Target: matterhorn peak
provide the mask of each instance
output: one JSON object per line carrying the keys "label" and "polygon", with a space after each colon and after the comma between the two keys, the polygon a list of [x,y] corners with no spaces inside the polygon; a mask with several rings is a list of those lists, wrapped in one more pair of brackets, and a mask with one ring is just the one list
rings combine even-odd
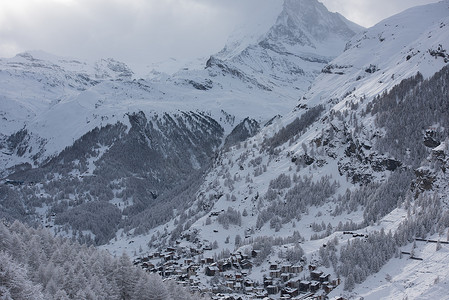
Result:
{"label": "matterhorn peak", "polygon": [[267,36],[272,43],[284,42],[291,45],[310,46],[315,49],[318,43],[331,39],[339,38],[346,41],[362,28],[352,23],[337,13],[329,12],[327,8],[320,2],[316,0],[284,0],[283,9],[277,20],[275,25],[271,29]]}
{"label": "matterhorn peak", "polygon": [[[320,2],[316,0],[285,0],[283,1],[274,1],[270,3],[262,2],[259,10],[261,18],[251,19],[251,23],[237,29],[235,33],[229,39],[226,46],[217,56],[222,59],[228,59],[237,56],[248,47],[259,45],[265,48],[278,52],[287,52],[298,54],[297,52],[312,52],[322,56],[333,58],[342,52],[347,41],[358,32],[364,28],[351,22],[338,13],[332,13]],[[264,10],[265,6],[270,9]]]}
{"label": "matterhorn peak", "polygon": [[250,74],[252,82],[258,82],[258,86],[262,86],[267,90],[273,90],[280,86],[283,91],[292,88],[292,98],[300,91],[306,91],[313,80],[329,62],[343,52],[348,41],[363,28],[352,23],[339,14],[329,12],[325,6],[316,0],[274,0],[270,2],[262,1],[257,11],[258,16],[251,19],[251,23],[247,26],[242,28],[230,38],[222,51],[215,55],[208,62],[207,67],[215,65],[229,73],[230,69],[234,70],[232,74],[239,73],[237,69],[246,74]]}

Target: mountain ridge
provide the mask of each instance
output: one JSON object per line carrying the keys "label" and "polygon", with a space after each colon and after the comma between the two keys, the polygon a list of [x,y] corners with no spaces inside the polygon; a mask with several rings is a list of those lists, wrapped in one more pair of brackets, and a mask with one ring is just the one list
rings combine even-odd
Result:
{"label": "mountain ridge", "polygon": [[[205,70],[181,70],[172,76],[154,78],[149,80],[133,78],[133,71],[124,64],[111,59],[101,60],[91,64],[73,59],[61,58],[40,52],[32,52],[21,54],[12,59],[2,59],[2,72],[7,105],[2,113],[5,117],[0,121],[4,124],[3,139],[16,132],[26,128],[30,140],[34,140],[33,145],[20,156],[3,155],[1,160],[5,166],[10,167],[15,163],[13,159],[33,164],[39,163],[55,155],[86,133],[94,128],[117,122],[128,123],[125,113],[135,113],[142,110],[148,114],[152,112],[200,111],[209,114],[223,126],[226,133],[230,133],[235,126],[249,116],[261,124],[280,114],[284,114],[295,105],[298,91],[305,91],[313,79],[329,59],[308,54],[280,53],[265,50],[257,44],[243,51],[234,61],[210,59]],[[26,81],[26,89],[20,86],[20,77]],[[229,119],[228,115],[234,119],[236,124],[221,120]],[[237,107],[252,107],[248,112]],[[14,78],[14,85],[8,84]]]}
{"label": "mountain ridge", "polygon": [[[220,259],[222,253],[230,252],[230,260],[243,253],[266,253],[260,258],[252,258],[253,266],[245,279],[255,282],[271,276],[273,284],[288,294],[287,283],[270,266],[297,262],[335,277],[340,274],[343,283],[328,294],[329,298],[343,295],[347,299],[388,299],[406,296],[413,299],[431,295],[439,295],[447,284],[435,279],[434,289],[416,272],[444,269],[441,258],[447,256],[447,249],[435,251],[435,247],[418,245],[420,239],[443,240],[449,225],[446,221],[448,210],[445,188],[438,183],[444,182],[447,151],[446,111],[447,87],[444,82],[449,70],[444,55],[449,39],[446,32],[448,0],[439,3],[412,9],[384,21],[353,38],[345,52],[328,64],[292,112],[272,122],[256,135],[220,154],[199,190],[188,214],[151,230],[144,238],[137,236],[103,247],[119,251],[129,248],[127,241],[134,241],[133,249],[148,246],[151,251],[165,245],[161,238],[170,243],[170,230],[178,248],[202,247],[205,256],[218,256],[217,264],[226,263],[226,258]],[[236,267],[229,271],[219,272],[220,276],[230,276],[241,269]],[[305,270],[299,278],[312,280],[313,275]],[[194,277],[203,282],[210,278],[204,273]],[[289,261],[287,253],[299,253],[295,261]],[[271,236],[290,241],[277,244]],[[318,115],[307,113],[316,108]],[[424,143],[434,137],[436,143]],[[370,284],[374,277],[378,285]],[[223,281],[218,281],[223,286],[227,284]]]}
{"label": "mountain ridge", "polygon": [[[218,294],[224,291],[233,296],[251,300],[257,289],[277,295],[290,293],[289,284],[299,289],[303,280],[318,282],[318,292],[305,283],[306,291],[329,296],[385,298],[406,294],[412,298],[431,293],[431,287],[416,275],[409,286],[406,277],[412,267],[423,272],[429,266],[440,268],[447,249],[432,255],[429,247],[417,245],[421,239],[436,241],[449,229],[446,180],[448,132],[447,107],[448,45],[449,5],[447,1],[407,10],[355,35],[336,58],[303,52],[302,46],[312,39],[297,39],[288,32],[268,39],[267,44],[252,44],[230,59],[212,56],[203,70],[180,70],[176,75],[149,80],[126,80],[120,76],[126,68],[116,63],[114,80],[102,80],[79,92],[59,100],[48,86],[46,92],[56,99],[50,111],[39,116],[33,126],[53,129],[72,128],[70,135],[51,140],[56,134],[47,130],[45,141],[26,128],[2,139],[2,160],[17,155],[30,165],[9,163],[16,168],[0,188],[1,215],[39,222],[61,236],[71,236],[87,243],[97,243],[114,254],[129,252],[143,267],[169,277],[184,271],[176,266],[190,260],[196,271],[187,274],[197,287]],[[32,162],[32,157],[53,144],[53,154]],[[380,291],[365,280],[374,274],[388,280],[379,282]],[[237,275],[254,290],[245,296]],[[317,1],[285,1],[292,6],[310,3],[322,7]],[[299,52],[286,52],[289,40],[298,46]],[[327,276],[328,285],[320,281],[313,269]],[[293,22],[286,16],[280,17],[280,26]],[[434,281],[436,288],[444,289],[448,283]],[[91,210],[95,210],[103,218],[92,218]],[[396,265],[407,268],[390,274]],[[302,266],[294,271],[287,264]],[[270,42],[278,49],[270,49]]]}

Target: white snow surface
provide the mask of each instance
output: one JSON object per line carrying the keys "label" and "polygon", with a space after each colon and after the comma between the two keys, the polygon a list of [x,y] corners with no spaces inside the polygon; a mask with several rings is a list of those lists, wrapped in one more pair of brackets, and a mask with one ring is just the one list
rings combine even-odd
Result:
{"label": "white snow surface", "polygon": [[[442,248],[436,251],[436,243],[416,242],[415,255],[424,261],[411,260],[405,253],[401,258],[394,258],[377,273],[368,277],[365,282],[357,287],[349,296],[353,299],[377,300],[398,299],[449,299],[447,292],[449,285],[449,270],[445,266],[449,258],[449,248],[447,244],[442,244]],[[412,243],[400,250],[410,252],[412,247]],[[438,234],[429,238],[433,240],[439,240]],[[336,289],[333,293],[337,293]]]}
{"label": "white snow surface", "polygon": [[[419,72],[428,78],[447,64],[441,59],[429,55],[429,49],[449,49],[449,0],[441,2],[411,9],[385,20],[352,38],[345,52],[329,63],[331,72],[340,74],[323,73],[317,77],[309,91],[304,92],[300,103],[311,107],[323,103],[328,110],[346,110],[346,101],[357,103],[365,96],[369,100]],[[250,228],[255,227],[258,213],[261,209],[255,200],[255,194],[264,195],[271,180],[282,174],[304,176],[313,176],[313,181],[329,174],[339,185],[337,195],[355,187],[337,171],[337,160],[327,158],[327,163],[321,168],[305,167],[298,172],[290,161],[290,156],[303,154],[302,143],[309,145],[324,129],[324,122],[317,122],[293,144],[285,147],[275,159],[263,155],[261,165],[267,165],[267,172],[254,176],[256,168],[248,162],[260,155],[259,150],[265,137],[270,137],[305,111],[298,106],[283,118],[276,119],[272,125],[265,128],[257,135],[246,142],[246,146],[230,148],[206,177],[197,199],[207,199],[209,195],[226,194],[235,196],[235,201],[223,197],[213,202],[212,211],[221,211],[231,207],[239,211],[247,210],[248,216],[242,218],[242,227],[232,225],[226,230],[213,217],[210,225],[206,225],[207,215],[201,216],[190,228],[199,230],[201,240],[216,241],[220,248],[206,252],[204,256],[212,256],[224,249],[235,250],[234,239],[236,235],[246,236]],[[343,291],[343,284],[328,296],[344,295],[352,299],[446,299],[449,274],[446,267],[449,250],[445,244],[440,251],[435,251],[435,244],[417,244],[417,256],[423,257],[424,261],[412,260],[405,256],[391,259],[379,273],[371,276],[350,293]],[[314,261],[319,247],[335,237],[343,244],[350,238],[337,232],[326,238],[318,240],[309,240],[312,233],[310,224],[314,222],[336,225],[341,221],[361,222],[364,214],[360,210],[349,215],[331,216],[335,203],[330,199],[323,207],[311,207],[308,213],[301,216],[301,220],[286,224],[277,232],[267,224],[250,237],[265,236],[288,237],[297,229],[306,240],[302,245],[309,262]],[[394,232],[408,213],[402,209],[396,209],[376,224],[359,231],[365,233],[382,229]],[[162,230],[162,226],[146,236],[133,237],[135,243],[128,244],[129,238],[104,246],[116,253],[126,250],[131,254],[141,246],[147,251],[151,250],[145,243],[154,232]],[[254,280],[260,280],[267,268],[265,264],[254,269],[250,277]],[[367,132],[374,128],[373,118],[367,118],[362,121]],[[225,184],[226,173],[235,179],[232,188]],[[376,180],[384,181],[389,172],[374,174]],[[343,157],[344,148],[336,149],[336,157]],[[169,231],[174,228],[173,221],[165,226]],[[225,240],[228,235],[231,241],[226,245]],[[371,66],[374,72],[365,72]],[[276,259],[276,250],[270,259]],[[401,250],[409,251],[410,245]],[[430,238],[437,241],[438,235]],[[262,201],[262,208],[267,204]]]}
{"label": "white snow surface", "polygon": [[[171,75],[153,69],[146,79],[136,78],[129,66],[112,59],[106,59],[95,62],[82,62],[75,59],[58,57],[41,52],[28,52],[20,54],[13,58],[0,60],[0,86],[2,90],[0,114],[1,139],[25,128],[34,141],[30,152],[20,157],[11,153],[0,153],[0,161],[2,170],[22,162],[32,162],[30,158],[44,150],[36,164],[56,154],[92,129],[117,122],[127,123],[126,113],[142,111],[146,114],[185,111],[198,111],[208,114],[222,125],[227,133],[244,118],[249,117],[263,124],[275,116],[287,114],[297,103],[299,96],[305,92],[325,64],[343,51],[344,44],[355,33],[350,29],[355,27],[334,13],[329,13],[322,4],[316,1],[287,1],[282,5],[282,0],[264,2],[265,6],[261,6],[257,23],[264,26],[253,25],[261,30],[256,34],[251,29],[239,37],[244,43],[230,43],[218,56],[221,62],[206,68],[206,60],[199,69],[197,61]],[[279,45],[279,49],[258,45],[262,38],[266,45]],[[225,114],[234,117],[234,123],[225,122]],[[309,13],[313,13],[314,18],[307,17]],[[301,36],[294,35],[296,31],[301,32]]]}
{"label": "white snow surface", "polygon": [[[93,65],[55,57],[40,53],[23,54],[9,60],[1,60],[0,86],[5,92],[1,95],[2,135],[11,134],[24,126],[39,138],[45,139],[47,155],[53,155],[93,128],[118,121],[127,123],[126,113],[141,111],[148,113],[187,111],[205,111],[217,120],[224,119],[223,111],[236,117],[236,122],[249,116],[263,123],[278,114],[285,115],[247,141],[247,146],[231,148],[207,175],[196,201],[215,194],[227,194],[235,196],[235,201],[222,197],[213,203],[212,211],[221,211],[231,207],[240,211],[247,210],[248,216],[242,218],[242,227],[231,225],[227,230],[214,219],[210,225],[205,225],[208,215],[199,216],[190,229],[199,229],[201,240],[216,241],[220,248],[206,252],[204,256],[212,256],[224,249],[235,250],[234,237],[238,234],[245,238],[248,229],[255,226],[260,208],[254,200],[256,193],[265,194],[270,181],[281,174],[313,176],[314,181],[328,175],[339,184],[337,195],[355,187],[338,173],[337,160],[328,159],[322,168],[306,167],[297,172],[290,156],[303,154],[302,143],[309,144],[325,129],[322,122],[317,122],[293,144],[285,147],[276,158],[262,157],[261,165],[267,165],[268,171],[254,177],[256,168],[248,162],[258,157],[261,143],[306,110],[298,108],[293,109],[298,103],[312,107],[318,104],[325,104],[328,111],[332,109],[344,111],[346,101],[358,102],[361,97],[371,98],[395,86],[402,80],[420,72],[427,78],[446,65],[443,59],[432,57],[428,49],[449,48],[449,0],[411,9],[392,17],[353,37],[342,54],[331,61],[344,47],[343,40],[332,36],[325,38],[322,32],[304,29],[304,25],[283,9],[295,1],[287,1],[285,5],[276,0],[261,14],[270,26],[262,27],[261,31],[251,29],[236,34],[216,57],[247,76],[247,80],[225,72],[216,65],[206,69],[186,67],[173,75],[154,72],[146,79],[123,79],[124,65],[103,61]],[[419,254],[427,259],[422,262],[409,260],[405,257],[392,259],[379,273],[370,277],[347,296],[368,299],[442,299],[446,294],[449,275],[446,265],[449,251],[445,245],[440,251],[435,251],[435,244],[418,244]],[[313,261],[320,246],[336,236],[342,244],[351,238],[335,233],[325,239],[309,240],[312,233],[310,224],[315,222],[335,225],[349,220],[360,222],[363,218],[362,211],[334,217],[331,213],[335,205],[331,198],[323,207],[313,207],[297,221],[286,224],[277,232],[267,224],[250,236],[290,236],[296,229],[307,239],[301,246],[305,251],[308,261]],[[134,257],[153,250],[147,243],[155,232],[172,231],[175,227],[173,220],[165,225],[152,229],[148,235],[135,237],[121,237],[102,247],[117,255],[125,251]],[[274,25],[281,25],[289,17],[306,32],[305,38],[293,46],[284,40],[279,49],[262,48],[259,43],[263,41],[273,42]],[[368,233],[382,228],[394,231],[408,212],[397,208],[377,224],[361,230]],[[287,66],[300,61],[304,72],[301,82],[297,81],[298,74],[286,75]],[[1,154],[1,163],[7,166],[16,163],[9,155]],[[224,183],[227,172],[236,179],[232,189]],[[253,272],[254,280],[260,280],[265,265]],[[195,89],[190,81],[210,87],[207,91]],[[332,65],[329,69],[334,74],[324,73],[317,75],[325,64]],[[82,81],[76,74],[85,74],[97,82]],[[227,133],[236,125],[221,121]],[[365,128],[372,129],[372,118],[364,121]],[[276,66],[270,69],[265,62],[272,58]],[[309,60],[313,58],[327,61],[318,65]],[[387,172],[376,177],[380,182],[388,176]],[[344,149],[336,149],[336,155],[342,158]],[[323,14],[321,5],[310,7]],[[349,29],[357,30],[355,25],[345,22]],[[341,286],[334,291],[335,295],[343,293]],[[391,283],[384,278],[388,273],[391,277]],[[330,22],[338,22],[336,13]],[[224,243],[227,236],[231,236],[229,244]],[[294,56],[283,53],[295,51]],[[306,0],[296,1],[301,6]],[[374,72],[365,72],[371,66]],[[52,78],[61,78],[56,83]],[[309,91],[306,87],[313,82]],[[332,26],[336,23],[320,25]]]}
{"label": "white snow surface", "polygon": [[[354,91],[347,99],[355,101],[364,96],[368,98],[375,96],[384,91],[390,89],[404,79],[414,76],[418,72],[422,73],[425,77],[429,77],[446,65],[443,59],[437,59],[429,54],[429,50],[436,50],[440,45],[445,49],[449,49],[449,1],[445,0],[437,3],[412,8],[382,21],[371,28],[353,37],[348,44],[344,53],[331,62],[331,65],[339,67],[343,74],[321,74],[314,82],[310,90],[306,93],[304,101],[311,105],[318,103],[323,103],[334,98],[342,100],[347,92]],[[377,70],[371,74],[366,72],[370,65],[375,66]]]}

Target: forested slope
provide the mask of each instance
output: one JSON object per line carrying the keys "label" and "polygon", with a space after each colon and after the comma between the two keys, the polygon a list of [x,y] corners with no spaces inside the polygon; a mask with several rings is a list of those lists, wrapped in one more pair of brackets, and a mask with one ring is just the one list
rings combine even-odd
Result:
{"label": "forested slope", "polygon": [[139,267],[133,265],[129,257],[125,254],[119,257],[113,257],[107,252],[98,250],[93,247],[88,247],[66,239],[56,238],[49,232],[43,229],[32,229],[17,221],[11,224],[0,222],[0,299],[9,300],[65,300],[69,299],[90,300],[102,299],[131,300],[163,300],[180,299],[184,300],[203,299],[201,296],[190,293],[171,281],[163,282],[159,275],[146,273]]}

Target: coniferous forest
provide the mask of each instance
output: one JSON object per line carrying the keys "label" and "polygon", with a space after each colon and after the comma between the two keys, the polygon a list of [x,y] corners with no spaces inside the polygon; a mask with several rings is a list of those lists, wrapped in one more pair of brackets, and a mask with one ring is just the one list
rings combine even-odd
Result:
{"label": "coniferous forest", "polygon": [[0,222],[0,299],[7,300],[63,300],[72,299],[87,300],[104,299],[127,300],[161,300],[178,299],[187,300],[202,299],[201,296],[192,294],[172,281],[163,281],[159,275],[146,273],[138,266],[133,265],[130,258],[125,254],[119,257],[112,257],[108,252],[99,250],[91,246],[82,245],[77,242],[61,238],[56,238],[46,229],[33,229],[17,221],[11,224]]}

